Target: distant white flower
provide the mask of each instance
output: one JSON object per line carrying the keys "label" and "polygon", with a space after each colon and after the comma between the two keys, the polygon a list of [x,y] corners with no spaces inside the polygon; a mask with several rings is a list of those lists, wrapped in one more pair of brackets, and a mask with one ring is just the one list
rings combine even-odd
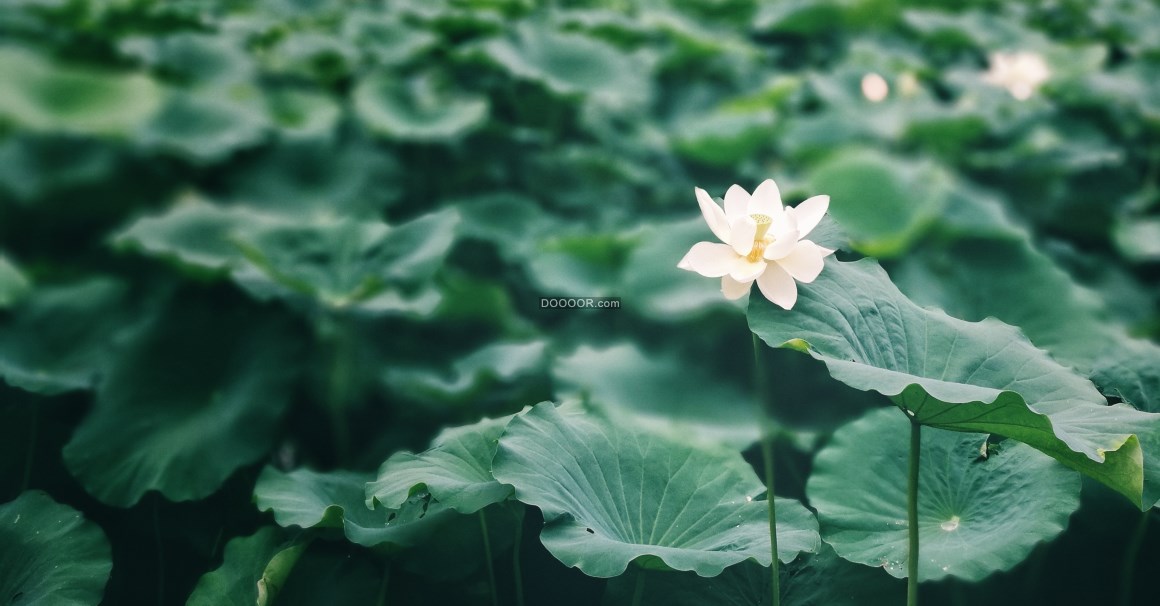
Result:
{"label": "distant white flower", "polygon": [[990,55],[990,70],[984,74],[983,79],[987,83],[1005,88],[1018,100],[1027,100],[1039,86],[1049,79],[1050,71],[1046,62],[1042,56],[1031,52],[1023,51],[1014,53],[995,52]]}
{"label": "distant white flower", "polygon": [[875,103],[883,101],[887,96],[889,92],[889,86],[885,79],[879,74],[871,72],[864,75],[861,81],[861,91],[864,97],[870,101]]}
{"label": "distant white flower", "polygon": [[704,276],[722,279],[722,291],[728,299],[738,299],[748,292],[755,281],[765,297],[784,309],[791,309],[797,300],[797,282],[809,283],[815,280],[824,267],[824,258],[834,252],[803,238],[817,226],[828,209],[829,195],[812,196],[794,208],[783,206],[778,188],[774,181],[766,180],[759,185],[751,195],[738,185],[731,186],[724,196],[724,211],[704,189],[696,188],[695,193],[703,215],[711,231],[723,243],[701,242],[695,244],[679,263],[678,268],[694,271]]}

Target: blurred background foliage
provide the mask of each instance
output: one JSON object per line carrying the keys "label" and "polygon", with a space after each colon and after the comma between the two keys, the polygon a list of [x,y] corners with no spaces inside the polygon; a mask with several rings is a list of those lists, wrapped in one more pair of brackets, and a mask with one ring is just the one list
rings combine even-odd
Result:
{"label": "blurred background foliage", "polygon": [[[514,412],[539,401],[573,399],[690,442],[748,449],[755,435],[750,344],[743,307],[723,300],[715,283],[674,267],[691,243],[709,238],[691,192],[776,179],[788,203],[825,192],[849,242],[840,256],[876,255],[911,299],[972,321],[992,315],[1018,327],[1038,346],[1093,380],[1109,398],[1160,413],[1160,271],[1160,6],[1147,0],[946,2],[887,0],[637,0],[541,3],[530,0],[7,0],[0,16],[0,378],[0,499],[90,520],[49,550],[72,549],[62,582],[85,592],[107,604],[180,603],[215,603],[255,591],[255,580],[229,574],[264,569],[286,587],[278,603],[371,603],[390,563],[390,603],[489,603],[478,527],[453,520],[370,550],[338,508],[337,535],[325,517],[276,521],[251,502],[259,474],[358,489],[393,452],[424,450],[440,430]],[[924,585],[934,603],[1104,603],[1134,583],[1137,603],[1154,603],[1160,578],[1120,574],[1131,540],[1143,540],[1138,571],[1160,566],[1160,529],[1102,487],[1085,483],[1082,503],[1061,538],[1038,546],[1022,564],[974,583],[951,579]],[[887,400],[837,385],[808,357],[778,350],[766,356],[780,393],[779,494],[802,499],[813,456],[834,430]],[[501,598],[514,596],[508,550],[520,540],[528,603],[620,603],[632,583],[589,578],[557,562],[538,544],[539,513],[505,503],[486,511],[506,539],[492,541]],[[986,76],[995,52],[1030,52],[1042,58],[1050,76],[1024,100]],[[617,310],[544,310],[541,297],[620,297]],[[710,590],[671,585],[668,590],[730,597],[752,571],[738,566]],[[890,589],[886,573],[846,563],[845,576],[806,570],[801,578],[872,578]],[[273,523],[328,527],[311,543]],[[799,585],[796,603],[832,603]],[[846,597],[878,595],[851,580]]]}

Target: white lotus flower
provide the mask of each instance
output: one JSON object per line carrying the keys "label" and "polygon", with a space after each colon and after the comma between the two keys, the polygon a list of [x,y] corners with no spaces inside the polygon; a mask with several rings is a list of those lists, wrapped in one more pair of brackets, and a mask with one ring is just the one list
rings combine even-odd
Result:
{"label": "white lotus flower", "polygon": [[994,52],[990,56],[990,69],[983,77],[984,82],[1005,88],[1018,100],[1027,100],[1040,85],[1047,81],[1050,76],[1050,71],[1046,62],[1043,57],[1035,53],[1025,51],[1013,53]]}
{"label": "white lotus flower", "polygon": [[731,186],[724,196],[724,211],[704,189],[696,188],[695,193],[703,215],[710,229],[722,243],[702,242],[695,244],[679,263],[678,268],[694,271],[704,276],[722,279],[722,291],[728,299],[737,299],[749,292],[754,281],[765,297],[784,309],[791,309],[797,300],[797,282],[809,283],[815,280],[824,267],[824,258],[834,252],[803,238],[818,225],[828,208],[829,195],[812,196],[794,208],[783,206],[778,188],[774,181],[766,180],[759,185],[751,195],[738,185]]}
{"label": "white lotus flower", "polygon": [[861,81],[861,90],[864,97],[868,100],[874,103],[883,101],[889,95],[889,86],[886,80],[880,74],[871,72],[864,75]]}

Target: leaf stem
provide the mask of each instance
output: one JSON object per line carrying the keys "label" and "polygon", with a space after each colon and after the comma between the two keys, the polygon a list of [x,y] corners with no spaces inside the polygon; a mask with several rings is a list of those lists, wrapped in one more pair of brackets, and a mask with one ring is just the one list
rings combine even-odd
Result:
{"label": "leaf stem", "polygon": [[1141,513],[1125,552],[1120,581],[1120,606],[1129,606],[1132,602],[1134,576],[1138,555],[1146,533],[1151,510]]}
{"label": "leaf stem", "polygon": [[330,357],[327,378],[326,406],[331,420],[336,459],[340,464],[345,461],[350,451],[350,433],[347,421],[347,415],[352,381],[351,370],[351,336],[347,325],[341,317],[331,314],[323,317],[319,327],[319,334],[329,346]]}
{"label": "leaf stem", "polygon": [[517,606],[524,606],[524,596],[522,578],[522,572],[520,556],[523,531],[523,520],[521,519],[516,526],[515,540],[513,545],[512,564]]}
{"label": "leaf stem", "polygon": [[755,383],[758,395],[761,432],[761,445],[764,473],[767,492],[768,521],[771,551],[771,605],[776,606],[780,605],[780,582],[776,522],[776,506],[774,488],[774,446],[775,434],[773,427],[767,383],[761,361],[761,342],[756,334],[752,335],[755,375]]}
{"label": "leaf stem", "polygon": [[909,548],[907,562],[908,569],[907,580],[907,606],[917,606],[919,577],[918,569],[919,559],[918,497],[919,473],[921,438],[921,424],[911,418],[910,443],[908,473],[907,498],[908,532]]}
{"label": "leaf stem", "polygon": [[491,598],[493,606],[499,606],[499,602],[497,593],[494,566],[492,559],[492,551],[489,536],[488,527],[483,508],[478,513],[483,541],[486,565],[488,575]]}
{"label": "leaf stem", "polygon": [[33,467],[38,428],[38,416],[39,406],[33,406],[31,412],[31,417],[29,427],[28,443],[22,481],[18,495],[26,491],[30,486]]}
{"label": "leaf stem", "polygon": [[164,549],[161,532],[161,525],[159,519],[159,511],[162,498],[158,493],[153,501],[152,514],[152,522],[155,541],[155,545],[157,564],[157,580],[158,604],[162,605],[166,603],[165,596],[165,566]]}
{"label": "leaf stem", "polygon": [[382,579],[380,585],[378,595],[376,601],[376,606],[385,606],[387,602],[387,595],[391,571],[391,563],[390,559],[385,559],[383,567]]}
{"label": "leaf stem", "polygon": [[637,569],[636,580],[631,606],[640,606],[644,591],[645,577],[646,571],[642,569]]}

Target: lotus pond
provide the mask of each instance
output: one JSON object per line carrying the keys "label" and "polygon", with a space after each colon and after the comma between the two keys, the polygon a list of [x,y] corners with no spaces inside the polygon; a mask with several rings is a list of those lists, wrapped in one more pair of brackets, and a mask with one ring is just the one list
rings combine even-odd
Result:
{"label": "lotus pond", "polygon": [[1160,5],[1150,1],[710,0],[7,0],[0,19],[0,603],[50,605],[674,605],[1157,604],[1160,595],[1160,101]]}

